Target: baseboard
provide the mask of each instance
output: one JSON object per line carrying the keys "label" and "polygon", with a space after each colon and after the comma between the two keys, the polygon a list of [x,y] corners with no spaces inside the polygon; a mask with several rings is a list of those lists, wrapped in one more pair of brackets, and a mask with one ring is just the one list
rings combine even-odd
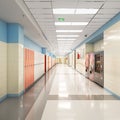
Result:
{"label": "baseboard", "polygon": [[24,90],[22,91],[18,94],[7,94],[7,96],[8,98],[13,97],[19,97],[24,94],[25,91]]}
{"label": "baseboard", "polygon": [[115,97],[120,100],[120,96],[116,94],[110,90],[106,88],[104,88],[104,89]]}
{"label": "baseboard", "polygon": [[4,95],[4,96],[0,98],[0,103],[4,101],[7,97],[7,95]]}

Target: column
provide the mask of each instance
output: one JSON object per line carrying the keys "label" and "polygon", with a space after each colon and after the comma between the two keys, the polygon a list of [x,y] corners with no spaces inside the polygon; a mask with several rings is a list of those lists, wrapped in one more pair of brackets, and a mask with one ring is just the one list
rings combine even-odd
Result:
{"label": "column", "polygon": [[18,96],[22,94],[24,89],[24,80],[23,73],[24,75],[23,69],[24,71],[23,66],[24,66],[23,55],[24,57],[23,51],[23,47],[24,37],[23,28],[18,24],[8,24],[8,33],[7,37],[8,47],[8,62],[7,60],[8,66],[8,96],[13,97],[14,97]]}

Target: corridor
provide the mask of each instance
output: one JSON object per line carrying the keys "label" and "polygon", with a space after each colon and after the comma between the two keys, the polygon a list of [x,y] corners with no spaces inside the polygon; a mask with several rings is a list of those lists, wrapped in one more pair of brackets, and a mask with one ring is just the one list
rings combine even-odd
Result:
{"label": "corridor", "polygon": [[120,108],[120,102],[117,98],[113,96],[101,87],[95,83],[87,79],[77,71],[65,64],[58,64],[51,69],[35,84],[29,89],[28,90],[25,94],[18,98],[8,98],[0,104],[0,120],[89,120],[87,119],[94,120],[119,120],[120,116],[119,114]]}
{"label": "corridor", "polygon": [[[90,119],[91,120],[119,120],[120,115],[119,114],[120,108],[120,104],[119,100],[106,91],[101,87],[99,87],[96,83],[92,82],[76,71],[70,67],[66,65],[62,64],[58,64],[54,69],[51,74],[49,79],[38,98],[32,107],[26,118],[26,120],[40,120],[41,117],[41,120],[86,120]],[[42,116],[40,114],[41,109],[40,104],[42,100],[41,101],[41,98],[46,92],[46,101]]]}
{"label": "corridor", "polygon": [[0,120],[120,120],[120,53],[120,0],[0,0]]}

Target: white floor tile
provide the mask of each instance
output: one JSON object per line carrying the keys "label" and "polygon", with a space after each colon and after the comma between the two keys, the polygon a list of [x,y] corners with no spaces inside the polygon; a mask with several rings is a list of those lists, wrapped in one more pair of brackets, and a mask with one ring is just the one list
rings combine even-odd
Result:
{"label": "white floor tile", "polygon": [[120,120],[120,113],[119,115],[120,107],[120,102],[118,101],[76,101],[71,101],[65,100],[67,101],[62,100],[58,101],[52,100],[54,101],[48,101],[45,108],[43,115],[41,120]]}
{"label": "white floor tile", "polygon": [[58,95],[63,93],[71,95],[108,95],[111,93],[106,92],[103,88],[97,85],[96,83],[92,82],[84,77],[84,76],[77,72],[73,69],[72,68],[67,66],[68,65],[57,65],[56,71],[56,75],[53,81],[52,87],[50,93],[50,95]]}

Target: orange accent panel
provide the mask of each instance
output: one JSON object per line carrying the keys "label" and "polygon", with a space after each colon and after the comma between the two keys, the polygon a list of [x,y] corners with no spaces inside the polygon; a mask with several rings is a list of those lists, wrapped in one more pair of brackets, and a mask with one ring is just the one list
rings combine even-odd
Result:
{"label": "orange accent panel", "polygon": [[44,55],[44,71],[46,74],[46,55]]}
{"label": "orange accent panel", "polygon": [[49,69],[49,55],[48,57],[48,71]]}
{"label": "orange accent panel", "polygon": [[33,84],[34,80],[34,51],[30,50],[25,48],[24,51],[24,78],[25,82],[24,80],[25,86],[24,85],[25,89],[29,87],[29,86]]}

